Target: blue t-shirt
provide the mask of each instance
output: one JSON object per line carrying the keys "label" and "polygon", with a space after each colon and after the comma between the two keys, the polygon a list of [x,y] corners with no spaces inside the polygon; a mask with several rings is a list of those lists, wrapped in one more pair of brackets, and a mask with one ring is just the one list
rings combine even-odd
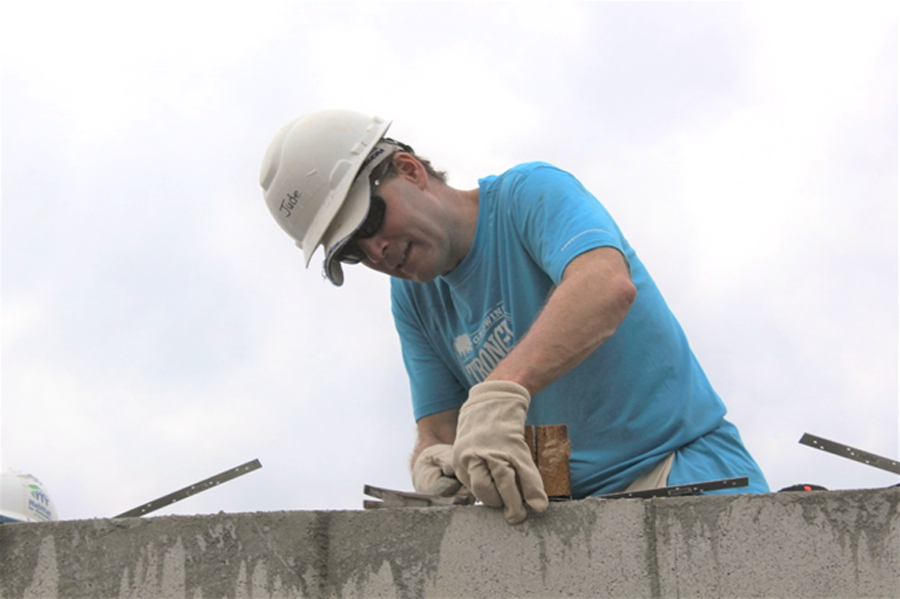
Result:
{"label": "blue t-shirt", "polygon": [[[479,213],[475,236],[469,254],[452,272],[425,285],[392,278],[392,308],[411,388],[415,419],[463,405],[470,388],[485,379],[529,329],[572,258],[597,247],[614,247],[626,258],[638,295],[616,333],[579,365],[532,397],[526,424],[567,424],[572,447],[570,466],[573,497],[619,491],[658,464],[663,458],[721,427],[726,410],[701,369],[679,325],[646,270],[606,209],[571,175],[546,163],[528,163],[480,180]],[[737,476],[753,464],[735,431],[723,442],[734,450],[734,460],[726,450],[711,460],[708,468],[693,455],[689,465],[677,457],[668,484]],[[688,466],[687,480],[678,480],[681,467]]]}

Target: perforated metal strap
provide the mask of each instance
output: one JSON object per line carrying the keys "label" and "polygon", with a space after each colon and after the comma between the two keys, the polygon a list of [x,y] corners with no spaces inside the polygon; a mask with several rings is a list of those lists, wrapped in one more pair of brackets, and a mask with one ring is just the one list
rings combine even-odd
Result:
{"label": "perforated metal strap", "polygon": [[258,459],[251,461],[159,498],[116,516],[114,518],[138,517],[147,514],[191,496],[260,468],[261,464]]}
{"label": "perforated metal strap", "polygon": [[704,491],[709,491],[748,486],[749,482],[749,477],[737,477],[732,478],[681,485],[663,487],[654,489],[635,491],[630,491],[600,495],[597,497],[610,499],[617,498],[638,498],[665,497],[695,495],[700,494]]}
{"label": "perforated metal strap", "polygon": [[852,447],[809,434],[805,433],[798,443],[872,466],[896,474],[900,474],[900,464],[895,460],[874,454]]}

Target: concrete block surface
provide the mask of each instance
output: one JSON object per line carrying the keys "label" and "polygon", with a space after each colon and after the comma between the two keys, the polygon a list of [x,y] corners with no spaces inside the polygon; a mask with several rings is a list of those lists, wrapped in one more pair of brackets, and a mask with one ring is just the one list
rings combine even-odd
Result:
{"label": "concrete block surface", "polygon": [[590,499],[552,504],[545,514],[531,516],[522,525],[508,526],[500,511],[481,506],[343,511],[251,513],[93,520],[0,525],[0,599],[42,598],[308,598],[581,597],[793,597],[900,597],[900,487],[891,489],[645,499]]}

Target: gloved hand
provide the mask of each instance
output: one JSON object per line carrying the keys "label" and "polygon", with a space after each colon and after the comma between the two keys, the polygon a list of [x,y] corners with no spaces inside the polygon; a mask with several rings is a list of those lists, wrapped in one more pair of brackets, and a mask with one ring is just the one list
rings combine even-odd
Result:
{"label": "gloved hand", "polygon": [[527,515],[523,500],[536,512],[544,511],[549,504],[542,480],[524,438],[525,419],[530,399],[529,391],[512,381],[488,381],[476,385],[470,390],[469,397],[460,410],[457,426],[457,434],[453,449],[453,463],[457,478],[487,506],[503,507],[506,520],[513,525],[523,521]]}
{"label": "gloved hand", "polygon": [[417,493],[433,494],[445,496],[454,496],[465,490],[455,476],[452,460],[453,456],[453,447],[448,444],[437,444],[425,448],[419,455],[414,463],[412,471],[413,486]]}

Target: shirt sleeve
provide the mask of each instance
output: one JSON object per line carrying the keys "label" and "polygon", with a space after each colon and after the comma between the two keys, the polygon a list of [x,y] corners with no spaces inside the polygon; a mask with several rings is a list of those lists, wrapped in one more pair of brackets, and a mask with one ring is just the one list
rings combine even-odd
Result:
{"label": "shirt sleeve", "polygon": [[525,246],[532,257],[557,285],[561,281],[565,269],[571,260],[584,252],[600,247],[613,247],[626,256],[624,239],[614,220],[605,208],[574,176],[551,165],[537,165],[511,181],[511,193],[504,195],[514,204],[507,207]]}

